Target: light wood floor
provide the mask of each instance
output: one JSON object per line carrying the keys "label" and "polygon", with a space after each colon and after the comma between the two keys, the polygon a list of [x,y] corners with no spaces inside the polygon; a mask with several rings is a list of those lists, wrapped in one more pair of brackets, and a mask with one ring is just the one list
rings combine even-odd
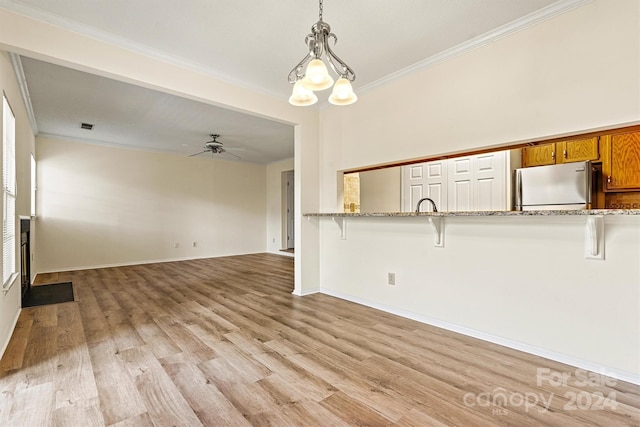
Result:
{"label": "light wood floor", "polygon": [[[275,255],[258,254],[243,256],[61,273],[40,278],[40,282],[73,281],[77,302],[23,309],[16,329],[0,365],[0,426],[236,426],[257,425],[294,426],[441,426],[542,425],[565,426],[596,426],[639,425],[640,387],[609,379],[611,384],[600,385],[597,377],[588,386],[577,387],[580,376],[574,368],[319,294],[301,298],[293,296],[293,258]],[[552,375],[570,374],[565,386],[547,380]],[[548,376],[537,386],[537,368],[548,369]]]}

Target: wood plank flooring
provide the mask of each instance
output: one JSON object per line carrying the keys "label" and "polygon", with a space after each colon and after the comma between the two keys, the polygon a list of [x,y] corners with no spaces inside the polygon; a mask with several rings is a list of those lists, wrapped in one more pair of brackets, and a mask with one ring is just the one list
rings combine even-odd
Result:
{"label": "wood plank flooring", "polygon": [[[320,294],[303,297],[293,296],[293,258],[275,255],[257,254],[241,256],[70,272],[39,276],[39,282],[73,281],[77,301],[24,309],[0,366],[0,426],[374,426],[636,426],[640,424],[640,387],[593,374],[588,385],[579,385],[584,374],[569,366],[484,342]],[[536,370],[547,368],[547,375],[538,379]],[[565,382],[554,382],[561,375],[569,376]]]}

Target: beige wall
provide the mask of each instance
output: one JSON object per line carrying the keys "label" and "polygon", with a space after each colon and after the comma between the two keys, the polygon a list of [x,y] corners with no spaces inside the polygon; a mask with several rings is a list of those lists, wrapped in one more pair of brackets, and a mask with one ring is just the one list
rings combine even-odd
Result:
{"label": "beige wall", "polygon": [[[606,218],[606,261],[584,259],[585,220],[581,218],[454,218],[445,220],[444,248],[433,247],[433,230],[425,220],[405,218],[364,218],[347,220],[347,240],[339,240],[336,224],[329,219],[321,219],[321,291],[598,371],[603,369],[625,379],[640,382],[640,275],[640,218]],[[321,109],[321,208],[323,212],[341,211],[336,171],[393,161],[529,140],[640,121],[640,3],[636,0],[599,0],[452,59],[360,94],[358,103],[346,109],[329,108]],[[396,272],[396,286],[386,285],[388,272]]]}
{"label": "beige wall", "polygon": [[360,212],[397,212],[401,211],[401,167],[395,167],[393,168],[379,169],[360,173]]}
{"label": "beige wall", "polygon": [[[16,157],[17,179],[16,222],[17,237],[16,242],[16,253],[17,271],[19,271],[19,216],[30,216],[30,153],[34,152],[34,138],[22,100],[19,89],[11,64],[9,56],[6,52],[0,51],[0,91],[6,95],[16,119]],[[20,278],[18,277],[8,291],[0,291],[0,355],[3,353],[10,337],[21,307],[20,290]],[[0,129],[3,123],[0,119]]]}
{"label": "beige wall", "polygon": [[170,154],[122,149],[39,137],[37,141],[38,157],[38,218],[36,222],[39,242],[36,254],[36,268],[39,273],[102,266],[261,252],[265,252],[266,224],[265,166],[207,158],[190,158]]}

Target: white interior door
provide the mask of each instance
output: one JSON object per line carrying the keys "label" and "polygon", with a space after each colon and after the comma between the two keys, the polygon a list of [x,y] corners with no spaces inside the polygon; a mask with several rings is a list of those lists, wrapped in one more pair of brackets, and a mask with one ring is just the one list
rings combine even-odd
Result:
{"label": "white interior door", "polygon": [[295,216],[294,203],[294,171],[289,171],[291,172],[287,172],[286,183],[286,210],[287,208],[286,217],[286,237],[287,235],[286,244],[286,248],[290,249],[294,248],[295,239],[294,228],[294,220]]}
{"label": "white interior door", "polygon": [[448,177],[448,211],[467,211],[472,210],[475,205],[474,201],[473,180],[474,179],[472,165],[475,161],[475,157],[462,157],[449,160]]}
{"label": "white interior door", "polygon": [[[403,178],[402,182],[403,188],[402,196],[404,212],[414,211],[419,200],[424,197],[430,197],[436,204],[437,208],[441,210],[446,207],[447,193],[446,185],[447,179],[447,168],[446,161],[435,161],[431,162],[409,165],[403,167]],[[421,210],[431,210],[430,204],[423,204]]]}
{"label": "white interior door", "polygon": [[502,151],[503,152],[488,153],[476,156],[475,169],[475,176],[476,210],[498,210],[509,209],[506,187],[506,181],[509,177],[506,173],[507,156],[508,152]]}
{"label": "white interior door", "polygon": [[[504,151],[403,166],[402,171],[402,208],[404,212],[415,211],[418,201],[424,197],[430,197],[436,204],[438,210],[445,211],[504,210],[509,210],[508,162],[509,158],[509,151]],[[430,204],[423,203],[421,210],[425,211],[430,210]]]}

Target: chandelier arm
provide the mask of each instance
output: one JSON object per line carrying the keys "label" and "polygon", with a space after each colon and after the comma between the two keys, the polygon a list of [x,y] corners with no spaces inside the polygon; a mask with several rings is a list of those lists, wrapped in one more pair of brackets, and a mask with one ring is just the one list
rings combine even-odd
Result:
{"label": "chandelier arm", "polygon": [[[334,45],[337,41],[337,37],[332,32],[326,39],[325,45],[326,55],[328,59],[329,64],[333,71],[341,77],[343,77],[352,82],[355,80],[356,76],[354,71],[343,61],[339,58],[331,48],[328,42],[328,38],[334,38]],[[340,69],[335,65],[334,61],[339,64]]]}
{"label": "chandelier arm", "polygon": [[289,83],[293,84],[298,80],[304,77],[304,72],[302,71],[307,62],[309,61],[312,55],[306,54],[304,58],[289,72],[288,79]]}

